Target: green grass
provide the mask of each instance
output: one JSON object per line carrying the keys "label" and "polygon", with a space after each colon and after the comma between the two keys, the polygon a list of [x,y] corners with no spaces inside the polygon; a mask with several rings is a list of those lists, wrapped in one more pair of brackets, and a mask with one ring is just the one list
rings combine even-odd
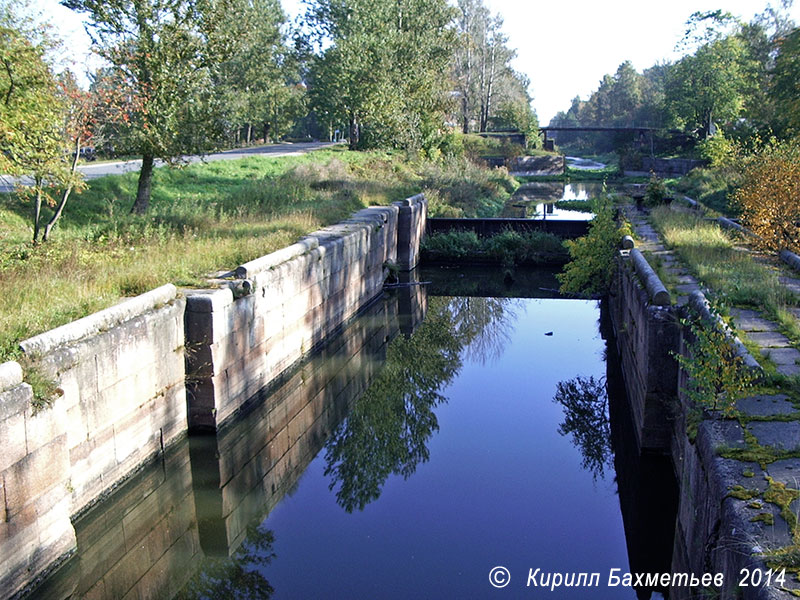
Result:
{"label": "green grass", "polygon": [[697,168],[693,170],[687,175],[672,183],[670,187],[678,192],[702,203],[709,208],[719,213],[733,217],[738,216],[737,208],[729,204],[729,196],[736,188],[741,178],[740,174],[728,169]]}
{"label": "green grass", "polygon": [[506,267],[522,264],[533,264],[546,265],[563,264],[568,261],[569,256],[562,240],[553,234],[542,232],[519,233],[514,231],[506,231],[485,239],[479,239],[475,232],[461,231],[450,231],[427,236],[423,241],[422,251],[426,257],[438,260],[468,259],[487,260],[499,263]]}
{"label": "green grass", "polygon": [[338,148],[289,157],[254,157],[155,170],[151,209],[146,216],[129,215],[139,174],[111,176],[91,181],[87,190],[71,199],[49,242],[34,247],[31,243],[30,206],[12,194],[0,194],[0,361],[21,356],[17,346],[21,340],[114,304],[122,297],[135,295],[168,282],[181,286],[204,286],[209,274],[232,269],[242,263],[295,242],[297,238],[324,225],[336,222],[364,206],[389,203],[432,188],[434,210],[478,217],[502,207],[516,184],[503,170],[488,171],[461,160],[433,163],[391,152],[351,152]]}
{"label": "green grass", "polygon": [[775,318],[788,306],[795,304],[796,298],[778,281],[778,272],[756,261],[747,253],[736,248],[733,239],[713,221],[708,221],[691,212],[674,210],[668,207],[656,207],[651,212],[651,220],[668,246],[675,250],[687,265],[695,277],[711,289],[727,305],[764,310],[770,318]]}

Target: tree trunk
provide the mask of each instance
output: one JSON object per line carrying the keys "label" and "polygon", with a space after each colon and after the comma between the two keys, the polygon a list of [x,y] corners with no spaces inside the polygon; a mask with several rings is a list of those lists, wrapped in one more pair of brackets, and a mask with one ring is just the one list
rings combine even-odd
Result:
{"label": "tree trunk", "polygon": [[[59,203],[55,212],[45,227],[42,239],[43,243],[47,241],[54,226],[62,214],[73,187],[71,182],[63,192]],[[74,150],[74,156],[71,168],[71,177],[74,177],[77,169],[78,159],[81,145],[80,142],[80,135],[76,139]]]}
{"label": "tree trunk", "polygon": [[264,121],[263,126],[263,139],[265,144],[268,143],[269,129],[269,123]]}
{"label": "tree trunk", "polygon": [[131,211],[132,214],[143,214],[147,211],[149,207],[154,160],[153,153],[144,153],[142,161],[142,165],[138,182],[137,194],[136,199]]}
{"label": "tree trunk", "polygon": [[349,150],[355,150],[358,148],[359,140],[360,135],[359,126],[356,115],[351,112],[349,120],[349,133],[350,137],[349,142]]}
{"label": "tree trunk", "polygon": [[247,125],[246,132],[246,144],[249,146],[251,144],[252,134],[252,126],[249,122]]}
{"label": "tree trunk", "polygon": [[469,134],[469,121],[468,104],[468,100],[466,94],[462,98],[462,130],[464,134]]}
{"label": "tree trunk", "polygon": [[37,176],[35,179],[35,187],[36,193],[34,203],[34,218],[33,216],[34,226],[33,243],[37,245],[40,228],[39,224],[41,212],[42,195],[41,190],[42,186],[42,182],[41,178]]}

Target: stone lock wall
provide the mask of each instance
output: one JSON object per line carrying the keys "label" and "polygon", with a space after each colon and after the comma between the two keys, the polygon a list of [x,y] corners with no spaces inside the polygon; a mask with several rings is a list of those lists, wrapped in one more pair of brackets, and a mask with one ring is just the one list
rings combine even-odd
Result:
{"label": "stone lock wall", "polygon": [[43,571],[76,548],[75,532],[70,521],[70,495],[68,491],[69,461],[66,426],[63,417],[63,411],[44,411],[34,414],[32,408],[33,392],[30,386],[22,381],[22,369],[17,362],[8,362],[0,365],[0,437],[3,447],[0,457],[0,559],[0,589],[11,594],[25,586],[33,574]]}
{"label": "stone lock wall", "polygon": [[7,374],[0,400],[5,453],[0,462],[5,513],[2,525],[6,536],[0,540],[0,553],[9,553],[0,570],[0,589],[14,591],[26,585],[30,579],[75,549],[75,534],[69,518],[80,513],[186,430],[185,372],[183,350],[183,311],[185,302],[173,285],[167,285],[21,343],[22,350],[45,376],[56,383],[59,395],[50,407],[36,412],[32,407],[33,391],[22,379],[21,369],[13,362],[1,366]]}
{"label": "stone lock wall", "polygon": [[[20,343],[29,361],[58,386],[59,396],[50,407],[36,413],[32,407],[33,392],[17,363],[0,364],[0,436],[4,447],[0,464],[0,591],[11,597],[76,550],[76,539],[72,521],[190,429],[216,429],[382,292],[389,269],[406,272],[417,265],[428,206],[422,194],[389,206],[363,209],[342,222],[315,232],[298,243],[238,267],[233,280],[220,280],[218,289],[186,291],[186,298],[171,283]],[[304,422],[319,419],[317,397],[293,417]],[[292,453],[290,462],[303,461]]]}
{"label": "stone lock wall", "polygon": [[187,360],[190,429],[214,429],[228,419],[261,389],[306,354],[382,291],[387,263],[398,263],[401,269],[413,267],[418,257],[419,240],[424,229],[424,201],[410,199],[403,206],[375,207],[361,210],[348,220],[313,233],[294,245],[241,266],[236,271],[237,285],[245,285],[247,293],[235,299],[231,287],[189,294],[186,312]]}
{"label": "stone lock wall", "polygon": [[672,353],[678,349],[680,331],[675,307],[656,305],[635,271],[631,258],[620,258],[616,286],[610,297],[610,310],[623,367],[626,390],[634,420],[639,449],[663,452],[669,452],[672,438],[672,415],[670,406],[674,401],[678,375],[678,365]]}
{"label": "stone lock wall", "polygon": [[[0,590],[12,597],[77,548],[72,521],[192,428],[215,430],[382,292],[388,270],[408,271],[417,264],[428,209],[424,196],[418,195],[388,207],[370,207],[335,225],[321,229],[293,245],[240,266],[231,280],[219,280],[217,289],[186,291],[186,298],[171,283],[20,343],[28,360],[57,385],[59,395],[50,407],[36,413],[32,407],[33,393],[16,362],[0,364],[0,437],[4,445],[0,468]],[[305,426],[320,419],[321,399],[314,397],[283,428],[289,440],[295,420]],[[289,464],[306,460],[293,450],[308,446],[295,443],[287,446]],[[319,425],[328,428],[334,421],[327,417]]]}
{"label": "stone lock wall", "polygon": [[232,426],[223,426],[216,436],[191,437],[193,479],[204,483],[201,487],[195,484],[196,503],[200,526],[200,541],[206,555],[228,556],[239,546],[254,515],[266,516],[292,486],[346,415],[353,401],[362,396],[385,362],[387,345],[399,332],[396,297],[372,303],[357,320],[348,325],[345,333],[323,348],[321,352],[270,389],[268,398],[237,418]]}

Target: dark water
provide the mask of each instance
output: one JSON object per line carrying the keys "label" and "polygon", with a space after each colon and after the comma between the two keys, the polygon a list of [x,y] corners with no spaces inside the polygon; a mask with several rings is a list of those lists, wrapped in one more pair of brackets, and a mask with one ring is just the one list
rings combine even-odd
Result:
{"label": "dark water", "polygon": [[[35,597],[156,598],[478,598],[487,597],[636,598],[634,589],[605,587],[610,569],[642,568],[668,570],[671,538],[669,506],[648,510],[649,503],[670,493],[637,484],[644,467],[625,428],[626,405],[619,395],[619,376],[606,368],[606,344],[599,332],[599,302],[548,298],[451,297],[427,295],[425,286],[413,286],[377,302],[316,357],[287,376],[232,425],[215,436],[191,439],[170,450],[164,460],[138,475],[110,500],[76,522],[80,552],[60,576],[49,581]],[[600,573],[599,587],[562,588],[552,593],[525,587],[530,569],[547,573]],[[500,565],[512,574],[508,586],[498,590],[490,586],[489,572]],[[604,391],[607,374],[614,391],[609,399]],[[650,590],[639,590],[639,598],[650,598]]]}

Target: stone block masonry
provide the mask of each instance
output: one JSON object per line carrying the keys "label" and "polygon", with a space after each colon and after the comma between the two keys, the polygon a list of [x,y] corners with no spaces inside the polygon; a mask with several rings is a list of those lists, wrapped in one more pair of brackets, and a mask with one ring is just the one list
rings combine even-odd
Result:
{"label": "stone block masonry", "polygon": [[[93,505],[191,429],[216,429],[381,293],[389,268],[407,272],[417,265],[428,205],[420,194],[392,206],[365,208],[344,221],[317,231],[293,245],[237,267],[234,279],[218,280],[219,288],[181,293],[171,283],[20,343],[27,360],[56,385],[59,396],[39,413],[33,409],[33,389],[23,381],[22,367],[14,362],[0,364],[0,438],[4,443],[0,462],[0,595],[13,597],[76,550],[76,535],[70,519],[80,518]],[[316,417],[322,407],[315,402],[302,412],[304,420]]]}
{"label": "stone block masonry", "polygon": [[[635,427],[639,449],[665,453],[669,452],[672,438],[671,406],[674,402],[678,373],[678,366],[673,354],[679,347],[680,332],[676,307],[664,306],[655,301],[660,297],[652,295],[638,274],[641,267],[634,267],[633,258],[620,257],[616,286],[610,297],[611,316],[625,375],[625,383]],[[662,283],[658,289],[667,295]]]}
{"label": "stone block masonry", "polygon": [[[389,264],[402,271],[411,270],[418,262],[420,240],[425,229],[426,206],[424,196],[419,195],[388,207],[373,207],[361,210],[345,221],[312,233],[294,245],[240,266],[235,271],[236,281],[221,282],[222,288],[189,293],[186,313],[188,417],[190,430],[215,430],[238,411],[261,389],[302,358],[381,292]],[[248,293],[235,298],[234,290],[247,289]]]}
{"label": "stone block masonry", "polygon": [[22,589],[30,580],[32,576],[44,571],[70,554],[76,547],[75,532],[70,521],[70,495],[68,491],[69,469],[66,426],[63,411],[45,411],[34,414],[32,410],[33,390],[23,379],[22,370],[17,362],[0,363],[0,437],[3,441],[3,450],[0,456],[0,590],[10,595]]}
{"label": "stone block masonry", "polygon": [[173,285],[167,285],[20,343],[27,360],[58,387],[53,405],[37,411],[33,405],[33,389],[22,381],[22,370],[16,362],[0,364],[0,433],[5,444],[0,464],[0,495],[4,499],[0,532],[0,590],[11,596],[76,549],[76,536],[70,519],[86,510],[186,431],[186,414],[183,319],[185,300]]}

